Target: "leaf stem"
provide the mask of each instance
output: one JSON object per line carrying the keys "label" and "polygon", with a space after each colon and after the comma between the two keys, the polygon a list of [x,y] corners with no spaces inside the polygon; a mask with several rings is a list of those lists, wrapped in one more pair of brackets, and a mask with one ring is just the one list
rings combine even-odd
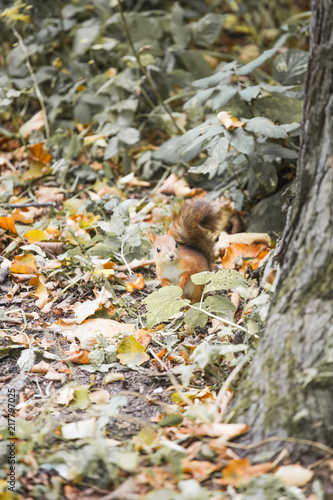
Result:
{"label": "leaf stem", "polygon": [[[201,307],[197,307],[193,305],[189,304],[185,304],[192,308],[200,311],[203,312],[209,316],[222,322],[241,330],[245,332],[247,332],[247,329],[238,325],[235,323],[220,317],[205,310]],[[186,302],[182,300],[184,299],[180,299],[181,301],[185,303]]]}

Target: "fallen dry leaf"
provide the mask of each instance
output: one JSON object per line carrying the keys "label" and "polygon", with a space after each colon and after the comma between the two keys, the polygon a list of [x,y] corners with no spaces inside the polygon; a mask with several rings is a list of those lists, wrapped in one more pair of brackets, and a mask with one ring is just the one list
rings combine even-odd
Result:
{"label": "fallen dry leaf", "polygon": [[132,364],[136,366],[140,365],[149,360],[151,358],[145,353],[145,349],[133,336],[129,336],[121,341],[118,347],[117,353],[118,351],[117,357],[120,361],[120,363],[125,365]]}
{"label": "fallen dry leaf", "polygon": [[61,382],[65,381],[66,377],[66,374],[62,373],[54,372],[56,371],[51,371],[49,370],[45,375],[45,377],[44,378],[51,381],[61,381]]}
{"label": "fallen dry leaf", "polygon": [[104,379],[104,385],[114,382],[119,381],[125,380],[125,378],[124,374],[120,373],[115,373],[111,372],[107,374]]}
{"label": "fallen dry leaf", "polygon": [[75,387],[71,387],[67,386],[68,387],[64,387],[59,393],[57,397],[57,404],[64,405],[66,405],[67,406],[74,398]]}
{"label": "fallen dry leaf", "polygon": [[182,176],[180,177],[173,173],[164,181],[164,182],[157,192],[169,195],[173,194],[180,197],[190,197],[200,193],[204,193],[204,190],[200,188],[191,189],[189,185]]}
{"label": "fallen dry leaf", "polygon": [[12,233],[17,234],[17,231],[15,225],[15,220],[12,216],[4,217],[6,216],[1,216],[0,219],[0,228],[11,231]]}
{"label": "fallen dry leaf", "polygon": [[75,364],[90,364],[89,356],[89,352],[86,350],[80,349],[82,350],[75,351],[72,353],[70,353],[68,357],[63,360],[65,361],[69,361]]}
{"label": "fallen dry leaf", "polygon": [[138,329],[140,330],[136,330],[134,336],[137,341],[145,348],[148,346],[152,338],[152,336],[150,333],[143,329]]}
{"label": "fallen dry leaf", "polygon": [[44,149],[44,143],[41,142],[30,146],[28,146],[28,149],[32,158],[35,160],[40,162],[44,164],[48,164],[52,158],[53,156]]}
{"label": "fallen dry leaf", "polygon": [[217,114],[217,118],[224,127],[228,130],[234,130],[235,128],[244,127],[246,123],[242,121],[240,121],[236,118],[232,117],[230,112],[223,111]]}
{"label": "fallen dry leaf", "polygon": [[264,463],[256,465],[251,465],[248,459],[238,459],[230,462],[227,466],[223,471],[222,478],[214,480],[214,482],[223,485],[232,485],[237,487],[244,483],[248,482],[252,477],[256,476],[260,476],[272,470],[274,464],[270,463]]}
{"label": "fallen dry leaf", "polygon": [[45,362],[46,361],[42,361],[37,364],[36,364],[31,368],[31,372],[34,373],[47,373],[49,369],[50,366],[49,363]]}
{"label": "fallen dry leaf", "polygon": [[44,305],[48,302],[48,293],[47,289],[45,285],[45,279],[43,275],[39,273],[38,272],[36,276],[30,280],[29,285],[32,286],[36,286],[36,290],[30,294],[34,297],[37,297],[36,304],[39,309],[42,309]]}
{"label": "fallen dry leaf", "polygon": [[219,466],[213,463],[208,461],[182,459],[181,463],[183,472],[190,474],[192,478],[200,482],[206,479],[214,472],[219,469]]}
{"label": "fallen dry leaf", "polygon": [[314,472],[306,468],[296,464],[292,465],[282,466],[275,472],[275,476],[279,477],[284,483],[290,486],[296,486],[301,487],[308,483],[312,479]]}
{"label": "fallen dry leaf", "polygon": [[24,238],[28,240],[29,243],[39,242],[44,241],[48,239],[47,235],[43,230],[37,229],[33,229],[24,234]]}
{"label": "fallen dry leaf", "polygon": [[10,269],[12,273],[21,274],[33,274],[37,273],[37,268],[34,256],[31,252],[27,254],[22,256],[16,256],[13,263],[11,264]]}
{"label": "fallen dry leaf", "polygon": [[90,393],[89,396],[92,403],[99,404],[107,404],[109,400],[110,396],[109,392],[106,390],[102,389]]}
{"label": "fallen dry leaf", "polygon": [[247,269],[249,265],[253,271],[254,270],[257,269],[260,261],[267,255],[270,250],[265,244],[251,245],[232,243],[226,250],[223,258],[222,259],[222,264],[225,269],[236,269],[243,274]]}
{"label": "fallen dry leaf", "polygon": [[15,208],[12,213],[12,217],[16,220],[14,221],[20,222],[24,224],[32,224],[36,218],[37,218],[44,212],[44,208],[42,207],[29,207],[25,208]]}
{"label": "fallen dry leaf", "polygon": [[71,324],[77,320],[71,320],[66,323],[66,319],[61,319],[55,324],[49,325],[48,328],[52,329],[64,335],[69,341],[75,341],[76,338],[79,339],[81,348],[86,350],[91,351],[96,343],[95,337],[101,334],[111,341],[120,334],[130,335],[134,335],[136,325],[128,323],[121,323],[110,319],[98,318],[84,320],[80,325]]}
{"label": "fallen dry leaf", "polygon": [[215,246],[215,249],[219,251],[223,251],[233,243],[236,243],[250,245],[263,243],[269,247],[271,246],[271,240],[270,236],[266,233],[243,233],[229,234],[224,231],[220,235],[218,241]]}
{"label": "fallen dry leaf", "polygon": [[32,131],[41,129],[44,125],[45,124],[44,113],[41,109],[40,111],[36,113],[33,117],[21,126],[19,130],[20,134],[25,138],[26,138],[30,135]]}

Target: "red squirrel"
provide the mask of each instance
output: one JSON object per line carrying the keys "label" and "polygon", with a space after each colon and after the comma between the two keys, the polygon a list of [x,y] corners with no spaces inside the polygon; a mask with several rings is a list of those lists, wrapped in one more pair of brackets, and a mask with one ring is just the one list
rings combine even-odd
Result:
{"label": "red squirrel", "polygon": [[191,275],[205,271],[210,271],[215,260],[214,251],[214,242],[212,238],[212,233],[221,232],[225,227],[229,218],[227,211],[202,200],[190,200],[183,204],[179,213],[174,215],[168,234],[159,236],[155,236],[152,232],[148,232],[148,238],[152,246],[157,275],[161,282],[162,286],[177,285],[183,289],[183,298],[189,298],[192,304],[200,301],[204,286],[194,284],[191,280]]}

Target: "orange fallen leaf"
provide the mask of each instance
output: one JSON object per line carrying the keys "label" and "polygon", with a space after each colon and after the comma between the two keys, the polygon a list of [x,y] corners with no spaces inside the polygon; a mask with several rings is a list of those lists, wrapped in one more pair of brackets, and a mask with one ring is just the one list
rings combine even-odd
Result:
{"label": "orange fallen leaf", "polygon": [[140,365],[149,360],[149,355],[145,354],[145,349],[133,336],[129,336],[122,340],[119,345],[117,352],[118,352],[117,357],[121,363],[127,365],[129,364]]}
{"label": "orange fallen leaf", "polygon": [[138,329],[140,330],[136,330],[134,336],[137,341],[145,348],[148,346],[151,340],[152,336],[150,333],[143,329]]}
{"label": "orange fallen leaf", "polygon": [[37,273],[37,268],[34,256],[31,252],[26,255],[22,256],[16,256],[13,263],[11,264],[10,269],[12,273],[23,274],[33,274]]}
{"label": "orange fallen leaf", "polygon": [[15,219],[11,216],[8,217],[2,216],[0,218],[0,228],[11,231],[12,232],[17,235],[17,231],[15,225]]}
{"label": "orange fallen leaf", "polygon": [[217,118],[224,127],[228,130],[234,130],[235,128],[244,127],[246,123],[242,121],[240,121],[236,118],[232,117],[230,112],[223,111],[217,114]]}
{"label": "orange fallen leaf", "polygon": [[243,244],[233,243],[226,249],[224,257],[222,259],[223,268],[228,269],[236,269],[242,273],[244,273],[249,265],[253,271],[258,268],[259,263],[267,254],[270,250],[266,244],[247,245]]}
{"label": "orange fallen leaf", "polygon": [[144,279],[142,274],[138,273],[137,275],[133,275],[137,277],[136,278],[134,281],[130,281],[130,284],[132,288],[138,290],[142,290],[145,286]]}
{"label": "orange fallen leaf", "polygon": [[200,482],[206,479],[214,472],[220,467],[213,463],[208,461],[194,460],[183,459],[181,463],[184,472],[191,474],[192,478]]}
{"label": "orange fallen leaf", "polygon": [[89,352],[85,350],[77,350],[70,354],[64,361],[69,361],[75,364],[90,364],[89,357]]}
{"label": "orange fallen leaf", "polygon": [[35,276],[35,277],[30,280],[29,285],[32,286],[36,286],[36,290],[35,291],[31,293],[31,295],[38,298],[38,300],[36,300],[36,304],[39,309],[42,309],[44,305],[48,302],[48,293],[47,289],[45,285],[45,280],[43,275],[39,273]]}
{"label": "orange fallen leaf", "polygon": [[44,164],[48,164],[52,158],[52,155],[47,152],[44,148],[44,144],[41,142],[28,147],[28,149],[32,158]]}
{"label": "orange fallen leaf", "polygon": [[222,478],[214,480],[214,482],[219,484],[226,485],[232,485],[237,487],[244,483],[248,482],[252,477],[256,476],[260,476],[272,470],[274,464],[270,463],[264,463],[255,465],[251,465],[248,459],[237,459],[231,461],[228,465],[223,471]]}

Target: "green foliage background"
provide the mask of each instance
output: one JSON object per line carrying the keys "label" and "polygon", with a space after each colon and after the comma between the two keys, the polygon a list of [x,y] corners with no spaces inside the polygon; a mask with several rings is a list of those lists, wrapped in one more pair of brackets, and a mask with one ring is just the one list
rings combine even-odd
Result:
{"label": "green foliage background", "polygon": [[[207,179],[219,184],[216,196],[226,189],[241,210],[246,197],[253,199],[273,193],[293,178],[298,151],[304,79],[307,65],[307,39],[309,15],[307,2],[299,2],[290,7],[286,1],[273,6],[267,1],[219,1],[215,0],[172,2],[154,0],[137,2],[112,0],[34,1],[2,1],[0,22],[3,51],[0,73],[0,112],[3,135],[18,132],[7,124],[12,119],[17,128],[45,104],[48,126],[41,132],[32,132],[28,142],[39,142],[45,138],[55,157],[60,160],[54,173],[66,185],[72,172],[81,181],[91,182],[106,177],[112,184],[120,173],[125,175],[134,169],[137,176],[150,180],[161,176],[166,168],[182,174],[188,171],[192,184]],[[218,111],[227,111],[246,122],[245,128],[228,131],[216,120]],[[103,171],[97,173],[89,166],[92,159],[103,160]],[[82,152],[89,156],[85,164],[73,162]],[[90,134],[96,134],[94,141],[83,141]]]}

